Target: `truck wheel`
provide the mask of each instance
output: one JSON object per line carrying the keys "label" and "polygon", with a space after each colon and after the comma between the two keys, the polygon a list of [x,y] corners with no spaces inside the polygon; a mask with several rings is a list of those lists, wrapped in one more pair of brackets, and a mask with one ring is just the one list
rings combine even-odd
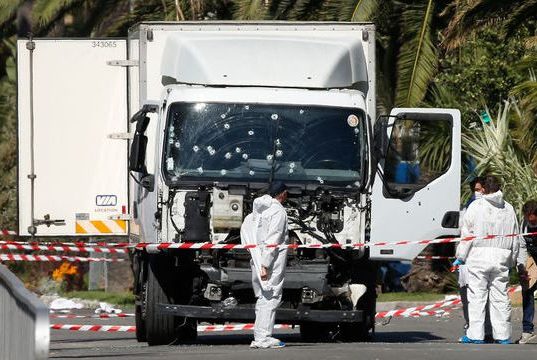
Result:
{"label": "truck wheel", "polygon": [[155,265],[150,263],[147,267],[147,279],[144,291],[145,317],[146,340],[150,346],[157,345],[170,344],[176,340],[175,323],[174,316],[166,315],[158,312],[157,307],[158,303],[174,303],[166,294],[163,288],[163,285],[156,276],[154,267]]}

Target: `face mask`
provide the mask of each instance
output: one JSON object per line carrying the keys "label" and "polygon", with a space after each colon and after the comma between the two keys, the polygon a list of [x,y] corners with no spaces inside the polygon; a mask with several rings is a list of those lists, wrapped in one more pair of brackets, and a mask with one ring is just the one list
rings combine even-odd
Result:
{"label": "face mask", "polygon": [[483,193],[479,192],[480,191],[475,191],[474,194],[475,199],[479,199],[483,197]]}

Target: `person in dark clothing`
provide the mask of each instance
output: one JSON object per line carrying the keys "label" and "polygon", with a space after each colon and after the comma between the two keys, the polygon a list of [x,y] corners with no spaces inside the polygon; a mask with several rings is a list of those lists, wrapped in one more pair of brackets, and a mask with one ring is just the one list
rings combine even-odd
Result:
{"label": "person in dark clothing", "polygon": [[[533,324],[535,309],[535,305],[534,293],[537,289],[537,281],[530,286],[530,281],[524,269],[520,276],[521,278],[523,307],[523,332],[518,344],[537,343],[537,335],[534,334],[534,324]],[[537,233],[537,200],[530,200],[524,204],[522,209],[524,217],[521,228],[521,233]],[[525,235],[521,244],[521,251],[524,246],[528,254],[527,268],[530,262],[537,262],[537,235]]]}
{"label": "person in dark clothing", "polygon": [[475,200],[481,198],[484,192],[483,183],[483,177],[475,177],[471,182],[470,180],[469,186],[472,193],[472,195],[464,207],[465,209]]}

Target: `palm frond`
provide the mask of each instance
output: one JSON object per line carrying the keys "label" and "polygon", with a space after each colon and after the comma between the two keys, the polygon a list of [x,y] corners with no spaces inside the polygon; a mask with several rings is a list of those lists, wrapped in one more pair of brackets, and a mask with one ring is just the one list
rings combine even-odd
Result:
{"label": "palm frond", "polygon": [[517,0],[474,0],[476,1],[464,2],[460,1],[456,4],[460,7],[449,23],[444,32],[445,36],[443,46],[448,49],[452,50],[460,46],[470,35],[481,29],[502,23],[506,15],[512,13],[521,2]]}
{"label": "palm frond", "polygon": [[20,7],[25,0],[2,0],[0,3],[0,27],[2,27],[8,22],[12,22],[16,14],[17,9]]}
{"label": "palm frond", "polygon": [[378,8],[379,4],[379,0],[358,0],[356,3],[350,20],[354,22],[369,21],[373,18]]}
{"label": "palm frond", "polygon": [[267,19],[268,15],[268,8],[263,0],[239,0],[236,9],[234,13],[234,18],[240,20],[260,20]]}
{"label": "palm frond", "polygon": [[516,153],[509,130],[510,119],[513,111],[517,117],[523,115],[512,101],[506,101],[503,106],[500,106],[496,118],[489,123],[474,131],[463,133],[462,139],[463,143],[463,151],[475,159],[477,163],[477,172],[481,174],[488,173],[497,175],[503,180],[504,184],[503,188],[506,198],[516,209],[520,209],[523,203],[528,199],[537,197],[537,176],[530,165]]}
{"label": "palm frond", "polygon": [[83,2],[80,0],[38,0],[34,2],[32,13],[33,11],[34,22],[37,24],[44,25],[51,22],[60,13],[65,9],[76,3]]}
{"label": "palm frond", "polygon": [[436,70],[437,64],[437,52],[432,40],[431,28],[434,12],[434,0],[428,0],[426,4],[412,5],[408,5],[403,12],[402,17],[402,45],[400,51],[398,62],[398,75],[396,105],[412,107],[421,102],[426,94],[427,88]]}
{"label": "palm frond", "polygon": [[530,21],[537,19],[537,0],[525,0],[520,2],[515,11],[514,11],[506,17],[505,26],[507,36],[514,35],[521,26],[526,24]]}
{"label": "palm frond", "polygon": [[289,11],[287,15],[286,20],[300,20],[304,21],[315,20],[321,20],[319,13],[319,11],[322,7],[322,2],[315,0],[297,0]]}

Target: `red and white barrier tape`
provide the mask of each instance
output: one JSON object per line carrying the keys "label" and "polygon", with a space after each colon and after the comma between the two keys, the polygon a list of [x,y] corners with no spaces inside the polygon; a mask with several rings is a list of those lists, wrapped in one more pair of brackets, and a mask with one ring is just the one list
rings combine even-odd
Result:
{"label": "red and white barrier tape", "polygon": [[[87,243],[44,243],[46,244],[8,241],[0,241],[0,249],[5,250],[21,250],[75,252],[90,252],[105,253],[124,254],[128,252],[127,248],[145,249],[151,251],[178,249],[187,250],[206,250],[219,249],[223,250],[244,249],[249,249],[260,247],[260,245],[226,244],[215,244],[207,242],[201,243],[140,243],[135,245],[131,245],[127,243],[97,243],[98,245]],[[342,248],[379,247],[410,245],[420,245],[439,244],[471,241],[479,239],[485,240],[500,237],[509,237],[537,235],[537,231],[531,233],[496,235],[460,237],[410,241],[385,242],[369,243],[341,244],[301,244],[265,245],[266,248],[279,248],[300,249],[304,248],[313,249]]]}
{"label": "red and white barrier tape", "polygon": [[461,299],[452,299],[454,300],[443,301],[428,305],[422,305],[414,307],[409,308],[397,309],[387,311],[379,312],[375,315],[375,318],[400,317],[407,317],[414,313],[424,312],[436,309],[451,307],[457,305],[461,303]]}
{"label": "red and white barrier tape", "polygon": [[65,246],[88,247],[93,247],[98,246],[96,247],[119,248],[125,248],[133,245],[126,242],[116,243],[110,242],[112,243],[102,242],[102,241],[94,243],[88,242],[39,242],[35,241],[31,242],[25,241],[0,240],[1,245],[9,244],[14,245],[33,245],[56,246]]}
{"label": "red and white barrier tape", "polygon": [[17,235],[17,232],[16,231],[8,230],[0,230],[0,236],[6,236]]}
{"label": "red and white barrier tape", "polygon": [[120,254],[124,254],[128,252],[128,250],[123,248],[97,247],[99,246],[77,246],[55,245],[17,244],[10,243],[6,244],[0,244],[0,250],[22,250],[45,251],[74,252],[94,252],[99,253]]}
{"label": "red and white barrier tape", "polygon": [[122,262],[127,259],[109,258],[96,258],[88,257],[68,256],[46,255],[35,255],[13,254],[0,254],[0,261],[17,261],[40,262],[59,262],[63,261],[74,262]]}
{"label": "red and white barrier tape", "polygon": [[[466,242],[480,239],[485,240],[492,239],[498,237],[513,237],[520,236],[537,235],[537,231],[532,233],[497,235],[460,237],[458,238],[448,238],[424,240],[389,242],[366,243],[344,244],[303,244],[265,245],[266,248],[272,248],[284,249],[286,248],[293,249],[310,248],[308,249],[345,248],[376,247],[410,245],[419,245],[440,244],[458,242]],[[194,250],[204,250],[221,249],[225,250],[240,249],[250,249],[262,246],[253,244],[249,245],[237,244],[215,244],[206,242],[204,243],[190,243],[140,243],[135,246],[138,249],[145,249],[151,251],[167,250],[171,249]]]}
{"label": "red and white barrier tape", "polygon": [[[458,305],[462,303],[460,297],[453,299],[440,301],[433,304],[426,305],[422,305],[414,307],[390,310],[376,313],[375,318],[402,317],[410,317],[416,313],[428,312],[432,310],[439,309],[450,308]],[[520,285],[508,288],[508,294],[519,292],[523,289]]]}
{"label": "red and white barrier tape", "polygon": [[[51,324],[49,329],[60,330],[81,331],[86,332],[90,331],[97,332],[136,332],[136,326],[99,325],[83,325],[61,324]],[[198,332],[213,332],[236,331],[252,330],[255,324],[231,324],[229,325],[201,325],[197,327]],[[289,329],[293,326],[285,324],[276,324],[273,329]]]}
{"label": "red and white barrier tape", "polygon": [[67,314],[59,315],[51,314],[50,317],[51,318],[74,319],[89,318],[105,319],[114,318],[125,318],[134,317],[135,315],[136,314],[124,313],[120,313],[118,314],[105,314],[87,315],[83,315]]}
{"label": "red and white barrier tape", "polygon": [[61,324],[51,324],[49,329],[56,330],[84,331],[103,332],[135,332],[135,326],[128,326],[106,325],[83,325]]}

